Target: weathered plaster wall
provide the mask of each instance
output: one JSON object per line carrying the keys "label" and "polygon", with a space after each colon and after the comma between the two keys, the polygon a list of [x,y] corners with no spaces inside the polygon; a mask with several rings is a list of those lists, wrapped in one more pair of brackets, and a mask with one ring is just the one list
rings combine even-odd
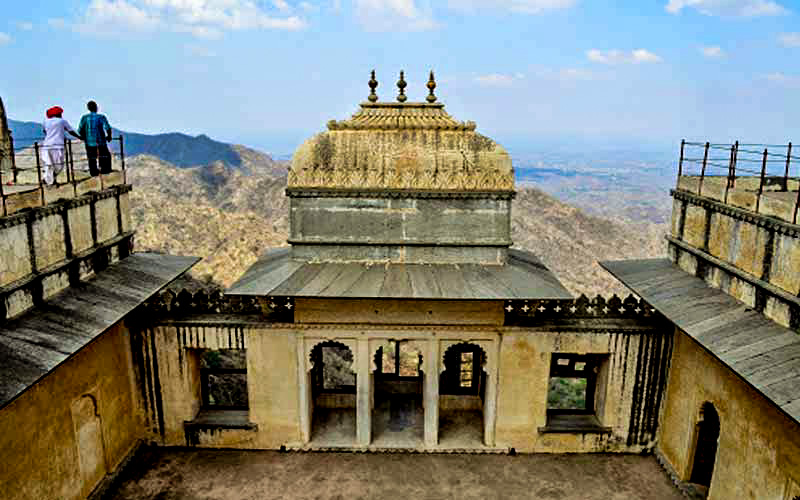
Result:
{"label": "weathered plaster wall", "polygon": [[[503,334],[500,348],[497,417],[497,445],[511,447],[523,452],[638,452],[653,447],[659,406],[667,372],[667,357],[670,347],[669,336],[656,330],[635,332],[603,333],[571,331],[537,331],[529,329],[514,329]],[[540,433],[538,429],[547,423],[547,397],[550,363],[553,352],[588,354],[608,354],[604,372],[605,387],[599,382],[596,396],[597,414],[602,426],[612,427],[612,434]]]}
{"label": "weathered plaster wall", "polygon": [[131,237],[129,208],[127,198],[131,186],[117,186],[101,192],[91,193],[75,198],[57,201],[42,207],[0,218],[0,318],[4,319],[19,315],[34,304],[34,298],[44,300],[67,287],[74,280],[87,278],[93,274],[95,256],[100,257],[97,263],[101,268],[106,263],[115,261],[127,254],[127,250],[119,251],[118,245],[127,245],[127,241],[121,241]]}
{"label": "weathered plaster wall", "polygon": [[800,493],[800,426],[793,422],[685,334],[677,330],[675,337],[668,385],[659,430],[658,448],[682,481],[686,481],[690,478],[696,426],[702,404],[708,402],[713,404],[720,416],[720,434],[715,466],[708,499],[767,500],[787,500]]}
{"label": "weathered plaster wall", "polygon": [[492,325],[501,326],[504,321],[503,303],[498,301],[398,300],[334,299],[310,299],[296,298],[295,303],[295,321],[299,323],[369,324],[373,323],[384,324],[397,324],[420,325],[430,324],[453,325]]}
{"label": "weathered plaster wall", "polygon": [[4,499],[70,500],[86,497],[106,474],[114,470],[131,451],[143,434],[143,416],[135,396],[131,369],[129,333],[123,325],[117,324],[25,392],[0,411],[0,455],[3,465],[0,469],[0,490]]}
{"label": "weathered plaster wall", "polygon": [[710,285],[722,290],[784,326],[800,329],[800,227],[735,206],[677,190],[674,197],[671,237],[669,239],[669,254],[672,260],[684,270],[703,279]]}
{"label": "weathered plaster wall", "polygon": [[[256,326],[224,325],[198,325],[160,326],[137,333],[134,338],[134,354],[142,386],[151,437],[160,444],[178,446],[197,444],[201,446],[272,449],[299,440],[297,385],[295,338],[290,330],[272,329],[260,329]],[[255,425],[253,429],[238,429],[203,434],[198,443],[191,443],[184,429],[184,422],[194,420],[201,408],[199,369],[197,349],[247,349],[249,422]]]}

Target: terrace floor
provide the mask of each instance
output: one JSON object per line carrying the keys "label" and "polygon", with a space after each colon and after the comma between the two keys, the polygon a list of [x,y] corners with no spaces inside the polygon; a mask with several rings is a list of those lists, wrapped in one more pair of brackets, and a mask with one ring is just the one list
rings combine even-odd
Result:
{"label": "terrace floor", "polygon": [[122,473],[116,486],[103,497],[114,500],[137,500],[320,499],[395,499],[404,498],[427,499],[506,499],[523,498],[571,500],[662,500],[682,500],[682,495],[673,486],[652,456],[588,454],[558,455],[497,455],[330,453],[285,453],[264,451],[212,450],[145,448]]}

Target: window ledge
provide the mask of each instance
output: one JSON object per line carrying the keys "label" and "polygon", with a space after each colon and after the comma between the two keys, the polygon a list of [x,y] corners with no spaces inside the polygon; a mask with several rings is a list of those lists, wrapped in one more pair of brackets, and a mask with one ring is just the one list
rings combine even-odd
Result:
{"label": "window ledge", "polygon": [[548,433],[583,434],[587,434],[591,433],[598,434],[612,434],[612,428],[602,426],[596,416],[592,415],[570,414],[563,414],[559,415],[548,415],[547,424],[546,426],[538,428],[538,432],[543,434]]}
{"label": "window ledge", "polygon": [[213,428],[257,430],[257,424],[253,423],[249,421],[249,410],[209,409],[202,409],[197,415],[194,420],[184,422],[185,428],[204,429]]}

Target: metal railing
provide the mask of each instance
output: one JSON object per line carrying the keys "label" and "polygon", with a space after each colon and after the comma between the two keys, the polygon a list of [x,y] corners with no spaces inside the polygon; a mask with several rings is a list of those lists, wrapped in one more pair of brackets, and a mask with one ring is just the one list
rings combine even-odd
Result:
{"label": "metal railing", "polygon": [[[111,167],[110,172],[99,172],[97,176],[92,176],[89,171],[90,158],[87,152],[81,147],[82,141],[74,140],[65,140],[63,146],[46,146],[40,143],[42,137],[16,139],[31,145],[15,147],[13,136],[8,149],[0,149],[0,159],[10,158],[10,168],[4,167],[0,160],[0,200],[2,200],[2,216],[9,215],[8,199],[23,193],[39,192],[41,206],[46,203],[45,191],[53,187],[59,188],[68,185],[72,185],[74,197],[78,195],[78,186],[82,183],[98,176],[101,190],[105,188],[107,175],[121,171],[123,184],[127,182],[124,149],[124,139],[122,134],[108,142]],[[53,163],[44,160],[43,155],[50,148],[62,149],[61,161]],[[45,182],[44,175],[47,166],[54,168],[54,184],[50,185]],[[99,155],[95,159],[97,169],[107,157],[102,159]],[[114,170],[114,161],[118,161],[118,169]]]}
{"label": "metal railing", "polygon": [[[678,170],[678,188],[680,189],[680,178],[686,176],[698,177],[697,194],[702,195],[704,181],[711,177],[724,177],[725,181],[723,200],[727,204],[730,191],[737,188],[737,179],[740,185],[739,189],[757,192],[754,211],[758,212],[764,192],[788,192],[797,190],[792,219],[792,223],[797,223],[798,208],[800,207],[800,175],[790,176],[791,169],[795,164],[800,170],[800,156],[793,155],[793,145],[790,141],[787,145],[763,144],[748,144],[736,142],[732,144],[701,143],[682,140]],[[742,186],[743,178],[755,178],[759,179],[757,185],[750,183],[746,186]]]}

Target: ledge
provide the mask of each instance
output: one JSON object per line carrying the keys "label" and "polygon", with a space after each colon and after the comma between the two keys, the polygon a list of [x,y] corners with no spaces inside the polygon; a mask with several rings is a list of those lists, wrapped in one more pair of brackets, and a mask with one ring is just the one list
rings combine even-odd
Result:
{"label": "ledge", "polygon": [[249,421],[249,410],[211,409],[202,409],[194,419],[190,421],[184,421],[185,430],[219,429],[234,429],[257,430],[258,425]]}
{"label": "ledge", "polygon": [[583,414],[561,414],[557,415],[548,415],[546,426],[537,428],[540,434],[556,433],[569,434],[612,434],[612,428],[602,426],[596,416]]}
{"label": "ledge", "polygon": [[285,192],[288,197],[303,198],[301,197],[326,198],[344,197],[361,198],[407,198],[430,199],[485,199],[510,200],[514,198],[516,194],[513,190],[481,191],[457,190],[396,189],[368,188],[333,188],[294,186],[288,186]]}

